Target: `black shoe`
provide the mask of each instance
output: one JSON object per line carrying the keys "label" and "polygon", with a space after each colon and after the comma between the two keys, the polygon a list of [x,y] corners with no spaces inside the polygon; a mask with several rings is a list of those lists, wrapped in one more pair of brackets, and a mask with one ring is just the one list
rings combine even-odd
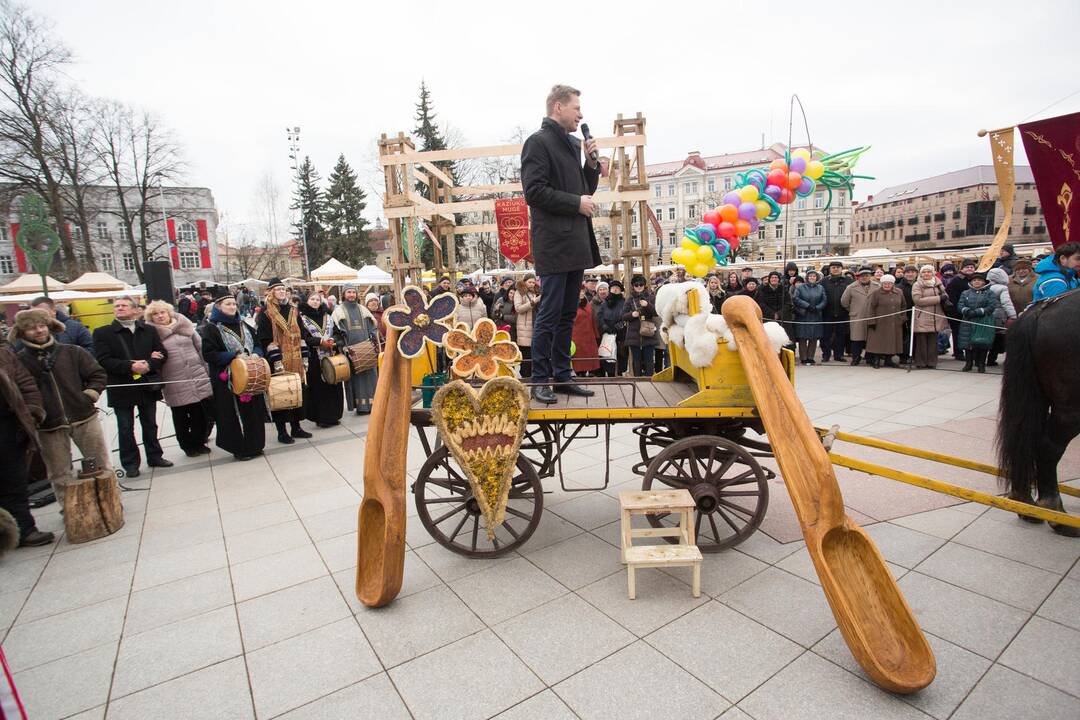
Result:
{"label": "black shoe", "polygon": [[962,372],[970,372],[973,368],[973,358],[969,357],[966,361],[964,367],[962,368]]}
{"label": "black shoe", "polygon": [[897,368],[900,366],[894,362],[891,358],[885,360],[884,366],[888,368]]}
{"label": "black shoe", "polygon": [[335,421],[328,423],[316,423],[317,427],[321,429],[325,429],[337,426],[340,422]]}
{"label": "black shoe", "polygon": [[150,467],[173,467],[174,463],[166,459],[162,458],[147,461],[147,465]]}
{"label": "black shoe", "polygon": [[277,438],[278,442],[283,444],[290,445],[295,443],[295,441],[288,433],[284,432],[279,432]]}
{"label": "black shoe", "polygon": [[550,387],[546,386],[537,386],[532,389],[531,395],[532,399],[544,404],[555,404],[557,401],[557,397]]}
{"label": "black shoe", "polygon": [[977,372],[980,374],[985,374],[986,370],[985,365],[980,363],[977,367]]}
{"label": "black shoe", "polygon": [[200,454],[211,454],[212,452],[211,448],[206,445],[202,445],[196,450]]}
{"label": "black shoe", "polygon": [[47,545],[51,543],[55,540],[55,535],[51,532],[44,532],[35,528],[28,533],[22,536],[17,547],[35,547]]}
{"label": "black shoe", "polygon": [[204,453],[200,449],[187,449],[183,451],[187,457],[197,457]]}
{"label": "black shoe", "polygon": [[311,433],[304,430],[299,426],[294,426],[291,431],[291,435],[293,438],[302,439],[312,438],[313,436]]}
{"label": "black shoe", "polygon": [[573,395],[585,397],[591,397],[595,395],[594,391],[580,385],[573,383],[565,383],[558,385],[559,392],[564,392],[569,395]]}
{"label": "black shoe", "polygon": [[125,468],[124,473],[125,477],[131,478],[140,477],[140,472],[138,468],[130,469]]}
{"label": "black shoe", "polygon": [[234,454],[234,457],[236,460],[241,462],[248,461],[254,458],[256,456],[250,455]]}
{"label": "black shoe", "polygon": [[857,366],[861,364],[862,358],[860,357],[854,357],[850,362],[850,366]]}

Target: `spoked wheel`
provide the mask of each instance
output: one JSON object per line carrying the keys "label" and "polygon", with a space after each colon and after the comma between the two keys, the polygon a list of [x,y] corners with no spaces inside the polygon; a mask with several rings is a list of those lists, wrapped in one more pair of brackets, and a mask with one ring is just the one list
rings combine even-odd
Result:
{"label": "spoked wheel", "polygon": [[[753,534],[763,520],[768,504],[767,474],[751,454],[737,444],[719,436],[703,435],[679,440],[660,452],[649,465],[643,480],[643,490],[671,488],[687,489],[697,504],[694,515],[696,540],[701,552],[715,552],[735,546]],[[647,516],[651,526],[668,528],[678,526],[678,515],[664,514]],[[665,538],[674,543],[677,538]]]}
{"label": "spoked wheel", "polygon": [[419,518],[432,537],[441,545],[454,552],[471,558],[487,558],[500,556],[520,546],[532,535],[540,521],[543,504],[542,485],[532,461],[519,455],[509,495],[504,523],[497,528],[493,542],[488,540],[481,511],[465,475],[446,447],[442,446],[435,450],[422,467],[413,488]]}
{"label": "spoked wheel", "polygon": [[556,445],[557,441],[555,432],[547,423],[527,424],[520,448],[521,456],[526,458],[534,467],[538,476],[542,478],[553,475],[553,463],[556,453]]}
{"label": "spoked wheel", "polygon": [[677,434],[671,426],[660,424],[647,423],[634,428],[633,432],[639,436],[639,452],[642,462],[634,466],[634,471],[642,475],[648,466],[660,452],[682,437],[681,433]]}

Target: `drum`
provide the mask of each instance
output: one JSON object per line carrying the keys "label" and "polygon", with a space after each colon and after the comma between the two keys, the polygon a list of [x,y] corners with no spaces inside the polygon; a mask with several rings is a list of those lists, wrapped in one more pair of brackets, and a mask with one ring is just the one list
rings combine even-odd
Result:
{"label": "drum", "polygon": [[270,367],[264,358],[254,355],[241,355],[231,360],[229,368],[233,392],[237,395],[256,395],[265,393],[269,387],[271,375]]}
{"label": "drum", "polygon": [[351,373],[351,368],[348,358],[343,354],[332,355],[321,359],[321,367],[322,377],[325,383],[332,385],[340,383],[350,379]]}
{"label": "drum", "polygon": [[279,411],[300,408],[303,404],[303,389],[301,376],[296,373],[281,373],[271,377],[267,393],[268,403],[271,411]]}
{"label": "drum", "polygon": [[353,374],[358,374],[375,368],[378,364],[378,350],[372,341],[368,340],[345,347],[345,353],[347,354],[352,370]]}

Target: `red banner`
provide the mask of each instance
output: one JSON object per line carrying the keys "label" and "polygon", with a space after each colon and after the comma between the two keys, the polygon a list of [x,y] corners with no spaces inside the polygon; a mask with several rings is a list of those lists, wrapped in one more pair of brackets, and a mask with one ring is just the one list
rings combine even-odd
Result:
{"label": "red banner", "polygon": [[20,225],[17,223],[11,223],[10,227],[12,243],[16,260],[17,269],[19,273],[24,273],[28,272],[28,268],[27,259],[23,250],[16,241]]}
{"label": "red banner", "polygon": [[1018,125],[1036,184],[1049,236],[1054,247],[1070,241],[1080,240],[1080,112],[1069,115]]}
{"label": "red banner", "polygon": [[174,269],[179,269],[180,265],[178,248],[176,240],[176,229],[174,219],[167,219],[167,233],[168,243],[172,264]]}
{"label": "red banner", "polygon": [[200,267],[206,269],[211,267],[211,258],[208,237],[208,229],[206,220],[196,220],[197,235],[200,249]]}
{"label": "red banner", "polygon": [[528,207],[524,197],[506,199],[495,199],[495,210],[500,250],[503,255],[512,262],[516,263],[530,255],[530,236]]}

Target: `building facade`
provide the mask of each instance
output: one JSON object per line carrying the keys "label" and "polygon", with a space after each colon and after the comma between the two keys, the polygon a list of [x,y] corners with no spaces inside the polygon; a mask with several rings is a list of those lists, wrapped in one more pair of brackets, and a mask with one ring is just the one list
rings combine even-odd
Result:
{"label": "building facade", "polygon": [[[735,187],[737,175],[753,168],[764,168],[776,158],[784,159],[786,144],[776,143],[763,149],[723,155],[705,156],[694,150],[683,160],[647,165],[647,175],[652,195],[649,205],[660,225],[661,232],[656,244],[656,259],[664,263],[670,262],[670,252],[679,246],[685,228],[691,228],[700,223],[704,212],[720,204],[724,195]],[[847,190],[835,191],[829,208],[827,192],[820,191],[782,207],[782,214],[775,223],[763,223],[758,231],[743,239],[739,253],[750,260],[773,260],[785,257],[799,258],[830,254],[848,255],[852,238],[852,201]],[[605,261],[610,260],[611,247],[610,236],[605,232],[598,238]],[[636,234],[630,238],[633,245],[638,243]]]}
{"label": "building facade", "polygon": [[[73,212],[65,221],[75,250],[76,268],[69,280],[86,271],[95,270],[106,272],[132,285],[140,284],[138,269],[144,260],[169,260],[173,266],[174,282],[177,286],[202,281],[212,281],[221,266],[216,239],[219,215],[209,188],[169,187],[153,191],[147,202],[145,243],[137,220],[130,229],[125,222],[119,196],[115,188],[108,186],[92,186],[87,189],[86,200],[92,261],[86,252],[83,231]],[[8,282],[24,272],[34,272],[23,251],[14,241],[19,225],[20,197],[16,196],[0,205],[0,283]],[[136,188],[125,188],[125,200],[129,213],[140,204]]]}
{"label": "building facade", "polygon": [[[883,189],[856,206],[854,213],[854,250],[865,248],[884,248],[894,251],[972,247],[989,244],[1003,221],[1004,215],[993,167],[989,165],[980,165]],[[1008,241],[1019,243],[1047,242],[1049,238],[1030,167],[1015,166],[1016,190]]]}
{"label": "building facade", "polygon": [[217,278],[228,283],[249,279],[268,280],[273,277],[303,277],[303,244],[300,240],[292,239],[276,245],[267,245],[249,242],[236,245],[226,243],[218,243],[217,250],[220,266]]}

